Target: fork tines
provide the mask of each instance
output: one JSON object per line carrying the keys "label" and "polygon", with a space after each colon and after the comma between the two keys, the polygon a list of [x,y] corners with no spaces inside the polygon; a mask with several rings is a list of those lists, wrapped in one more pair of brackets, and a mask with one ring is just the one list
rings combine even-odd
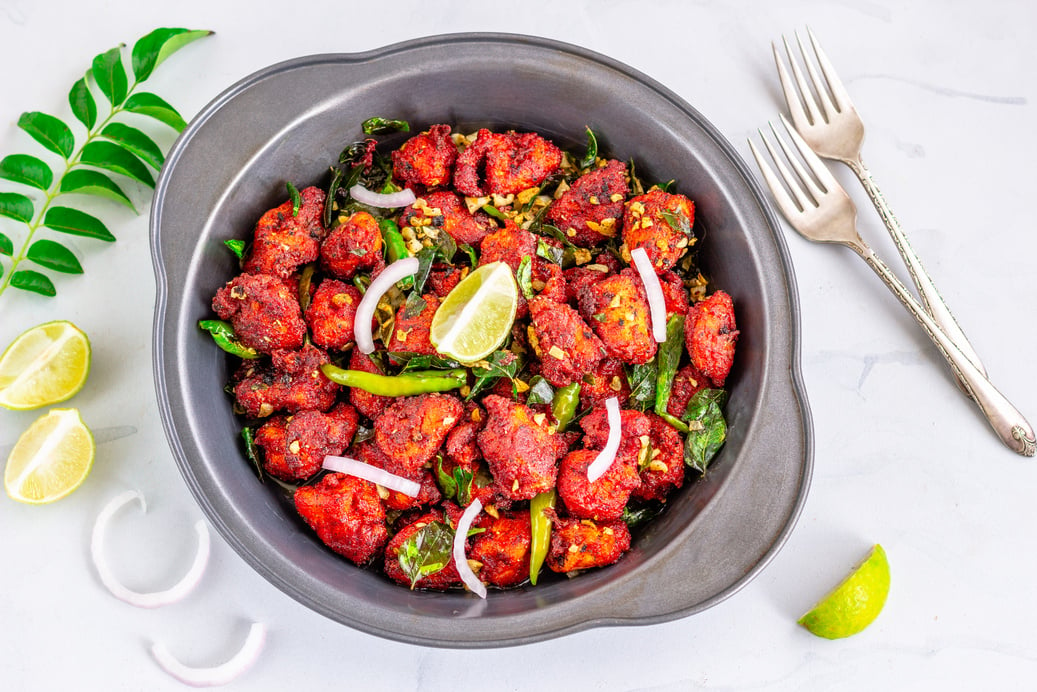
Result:
{"label": "fork tines", "polygon": [[802,62],[806,68],[813,90],[821,102],[819,106],[786,38],[782,36],[786,56],[792,71],[791,77],[777,47],[772,41],[772,48],[783,92],[794,123],[798,128],[821,121],[829,122],[836,114],[853,108],[852,102],[834,67],[820,46],[812,31],[808,28],[806,32],[820,71],[819,75],[797,31],[795,36]]}
{"label": "fork tines", "polygon": [[[783,156],[779,155],[762,130],[758,131],[762,141],[778,170],[777,174],[750,139],[749,145],[765,180],[783,214],[790,219],[817,207],[825,195],[841,187],[826,166],[799,135],[783,115],[778,115],[799,156],[795,154],[778,132],[773,123],[768,123],[774,139],[782,151]],[[795,172],[790,171],[786,160]]]}

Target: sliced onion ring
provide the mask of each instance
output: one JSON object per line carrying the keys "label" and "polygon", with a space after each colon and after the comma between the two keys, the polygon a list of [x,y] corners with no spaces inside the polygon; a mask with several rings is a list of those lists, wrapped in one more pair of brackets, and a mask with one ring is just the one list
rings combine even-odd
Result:
{"label": "sliced onion ring", "polygon": [[403,493],[411,497],[417,497],[421,489],[420,483],[391,473],[387,471],[355,459],[330,455],[324,457],[322,465],[325,469],[358,477],[389,489]]}
{"label": "sliced onion ring", "polygon": [[587,469],[587,478],[592,483],[599,479],[611,466],[614,462],[618,451],[621,439],[621,413],[618,397],[609,397],[605,403],[609,428],[607,440],[604,447]]}
{"label": "sliced onion ring", "polygon": [[459,520],[457,525],[452,548],[452,553],[458,573],[466,586],[481,598],[485,599],[487,595],[486,587],[478,578],[472,570],[467,561],[465,550],[467,535],[475,519],[482,510],[482,503],[477,497],[465,510]]}
{"label": "sliced onion ring", "polygon": [[665,298],[657,275],[645,250],[639,247],[629,252],[644,286],[649,305],[654,338],[658,343],[666,342],[666,307]]}
{"label": "sliced onion ring", "polygon": [[266,626],[258,622],[252,624],[245,640],[240,650],[224,663],[211,667],[190,667],[182,663],[161,643],[153,643],[150,651],[160,667],[173,677],[182,683],[196,687],[217,686],[229,683],[245,672],[258,658],[264,646],[266,635]]}
{"label": "sliced onion ring", "polygon": [[106,588],[117,598],[132,605],[143,608],[154,608],[178,602],[188,595],[201,579],[208,562],[210,551],[210,537],[206,523],[200,519],[195,525],[198,541],[197,551],[190,567],[177,583],[165,590],[147,593],[142,593],[129,589],[117,579],[104,557],[104,545],[108,522],[115,513],[125,505],[134,500],[139,501],[142,511],[146,511],[146,504],[142,494],[135,490],[128,490],[114,497],[100,512],[93,527],[91,543],[91,557],[100,579]]}
{"label": "sliced onion ring", "polygon": [[408,187],[398,192],[390,193],[379,193],[369,190],[358,183],[350,188],[349,193],[355,201],[370,206],[380,208],[397,208],[412,205],[416,200],[416,194]]}
{"label": "sliced onion ring", "polygon": [[379,301],[386,291],[398,281],[417,272],[419,264],[418,260],[412,256],[398,260],[389,265],[376,276],[366,291],[357,308],[354,324],[354,335],[357,347],[361,353],[370,354],[375,350],[371,325]]}

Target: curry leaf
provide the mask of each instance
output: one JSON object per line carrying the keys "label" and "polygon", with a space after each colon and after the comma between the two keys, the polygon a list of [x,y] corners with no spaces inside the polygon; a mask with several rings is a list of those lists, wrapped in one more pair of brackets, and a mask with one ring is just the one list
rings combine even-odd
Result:
{"label": "curry leaf", "polygon": [[53,181],[53,173],[47,164],[35,157],[22,154],[14,154],[5,157],[0,163],[0,178],[33,187],[44,191],[50,188]]}
{"label": "curry leaf", "polygon": [[726,391],[718,389],[705,389],[696,393],[691,399],[682,418],[687,422],[689,430],[685,440],[684,461],[689,466],[704,474],[713,458],[726,441],[727,425],[722,411],[727,395]]}
{"label": "curry leaf", "polygon": [[34,242],[30,247],[27,254],[27,259],[47,268],[64,273],[75,274],[83,273],[83,269],[77,257],[69,250],[59,243],[45,239],[41,239]]}
{"label": "curry leaf", "polygon": [[641,411],[654,407],[656,396],[657,372],[657,362],[654,358],[646,363],[633,366],[628,374],[628,381],[631,389],[630,402]]}
{"label": "curry leaf", "polygon": [[105,126],[101,133],[102,136],[120,145],[137,156],[155,169],[160,169],[164,161],[164,156],[159,146],[147,135],[139,129],[121,123],[115,122]]}
{"label": "curry leaf", "polygon": [[150,187],[154,187],[154,178],[145,165],[134,155],[119,145],[106,141],[93,141],[83,147],[80,160],[85,164],[97,167],[129,177]]}
{"label": "curry leaf", "polygon": [[465,401],[470,401],[481,392],[494,384],[503,376],[513,380],[521,368],[522,362],[513,352],[503,349],[494,352],[485,360],[478,363],[472,367],[472,373],[476,378]]}
{"label": "curry leaf", "polygon": [[247,245],[246,241],[239,239],[230,239],[224,241],[225,246],[240,260],[244,257]]}
{"label": "curry leaf", "polygon": [[201,30],[190,30],[182,28],[158,28],[137,41],[133,47],[131,54],[131,61],[133,72],[138,83],[147,79],[158,65],[175,52],[197,39],[212,35],[213,31]]}
{"label": "curry leaf", "polygon": [[528,300],[534,297],[534,292],[532,286],[532,258],[527,255],[522,257],[516,273],[516,280],[519,287],[524,298]]}
{"label": "curry leaf", "polygon": [[10,280],[10,286],[49,297],[56,296],[56,290],[51,280],[43,274],[32,270],[20,270],[12,274]]}
{"label": "curry leaf", "polygon": [[407,121],[398,119],[389,119],[382,117],[373,117],[366,120],[362,123],[362,131],[367,135],[377,135],[386,134],[394,132],[410,132],[410,126]]}
{"label": "curry leaf", "polygon": [[119,186],[107,176],[97,171],[85,169],[74,169],[65,174],[60,182],[59,191],[64,194],[83,194],[106,198],[120,203],[136,211],[132,202]]}
{"label": "curry leaf", "polygon": [[594,165],[597,158],[598,150],[598,144],[596,136],[591,127],[586,127],[587,139],[587,149],[585,155],[580,161],[578,165],[581,170],[589,168]]}
{"label": "curry leaf", "polygon": [[[656,359],[657,367],[656,392],[654,410],[659,415],[668,417],[667,408],[669,402],[673,381],[685,346],[684,329],[685,317],[679,313],[670,316],[666,328],[666,340],[659,346]],[[683,433],[687,431],[682,422],[674,419],[669,421],[672,425],[675,421],[678,427]]]}
{"label": "curry leaf", "polygon": [[86,213],[70,207],[55,207],[48,209],[43,221],[43,226],[55,231],[75,235],[94,238],[108,242],[114,242],[115,238],[103,223],[97,218]]}
{"label": "curry leaf", "polygon": [[97,112],[96,104],[85,77],[76,82],[73,86],[69,94],[69,103],[73,113],[79,122],[89,129],[93,128],[96,121]]}
{"label": "curry leaf", "polygon": [[18,193],[0,193],[0,216],[5,216],[26,223],[30,222],[34,213],[34,209],[32,201],[29,197]]}
{"label": "curry leaf", "polygon": [[0,233],[0,255],[13,256],[13,243],[9,237],[2,233]]}
{"label": "curry leaf", "polygon": [[455,531],[443,522],[435,521],[423,526],[405,541],[398,551],[398,559],[400,567],[411,583],[411,588],[415,587],[420,579],[443,569],[449,564]]}
{"label": "curry leaf", "polygon": [[179,133],[186,127],[186,123],[180,114],[167,102],[155,94],[147,92],[139,92],[129,97],[123,106],[126,111],[155,119],[171,127]]}
{"label": "curry leaf", "polygon": [[127,76],[122,61],[122,45],[113,48],[95,57],[92,64],[91,73],[95,82],[102,93],[114,107],[126,100],[128,86]]}
{"label": "curry leaf", "polygon": [[297,188],[289,181],[286,183],[286,187],[289,194],[292,206],[292,216],[297,217],[302,204],[302,200],[301,195]]}
{"label": "curry leaf", "polygon": [[58,118],[41,112],[26,112],[21,115],[18,121],[18,126],[30,135],[40,144],[50,151],[60,155],[67,160],[71,155],[74,144],[74,137],[68,126]]}

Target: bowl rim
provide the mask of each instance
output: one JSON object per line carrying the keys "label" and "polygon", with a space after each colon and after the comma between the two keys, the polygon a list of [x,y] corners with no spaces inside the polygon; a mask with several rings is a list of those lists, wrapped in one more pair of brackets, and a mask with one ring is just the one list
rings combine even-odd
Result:
{"label": "bowl rim", "polygon": [[[551,39],[512,33],[471,32],[437,35],[408,40],[357,53],[325,53],[289,59],[261,69],[245,77],[221,92],[192,119],[172,147],[156,184],[149,229],[156,286],[153,334],[153,367],[155,386],[163,427],[180,472],[203,512],[233,549],[261,575],[291,597],[323,615],[366,632],[398,641],[441,647],[476,648],[529,643],[600,626],[660,623],[700,612],[728,598],[745,586],[768,565],[792,533],[805,503],[813,467],[813,426],[801,370],[799,301],[791,258],[774,214],[750,169],[720,132],[680,96],[642,72],[592,50]],[[640,83],[688,117],[713,142],[737,172],[762,217],[780,265],[787,321],[788,357],[778,373],[767,374],[775,379],[774,400],[794,412],[793,424],[783,435],[796,451],[786,470],[790,477],[777,501],[782,516],[762,546],[760,555],[729,586],[704,600],[642,615],[594,612],[583,619],[533,633],[479,640],[462,637],[448,641],[426,635],[417,635],[347,617],[331,608],[326,600],[269,570],[226,521],[206,495],[191,467],[191,462],[179,436],[183,413],[171,400],[171,380],[167,326],[169,306],[183,286],[171,284],[163,260],[161,238],[164,205],[177,164],[195,136],[214,115],[255,84],[284,73],[326,64],[360,65],[415,50],[456,46],[461,42],[542,49],[608,69]],[[708,513],[720,495],[745,491],[746,479],[729,479],[699,514]],[[658,564],[682,546],[668,546],[651,559]],[[620,592],[631,593],[635,586],[628,584]]]}

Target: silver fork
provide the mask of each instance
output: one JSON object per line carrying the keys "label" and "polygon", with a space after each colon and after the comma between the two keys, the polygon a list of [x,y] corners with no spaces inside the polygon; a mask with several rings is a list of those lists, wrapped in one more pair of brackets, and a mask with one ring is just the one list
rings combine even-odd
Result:
{"label": "silver fork", "polygon": [[946,360],[966,392],[978,406],[1005,445],[1024,456],[1034,456],[1037,445],[1033,429],[1018,410],[991,384],[984,374],[959,348],[915,299],[909,290],[861,238],[856,227],[856,207],[845,191],[807,143],[782,115],[781,120],[800,157],[795,155],[771,124],[772,132],[792,170],[784,162],[761,130],[760,136],[779,172],[773,170],[750,139],[749,145],[764,178],[776,201],[777,205],[792,227],[808,240],[843,245],[853,250],[870,266],[918,322]]}
{"label": "silver fork", "polygon": [[[797,32],[796,42],[810,81],[809,85],[786,39],[782,37],[787,58],[792,71],[792,77],[782,61],[778,47],[771,43],[783,92],[795,128],[812,149],[822,157],[841,161],[850,167],[863,185],[896,245],[919,292],[924,309],[975,367],[985,374],[985,369],[979,357],[944,302],[931,278],[910,245],[900,225],[861,159],[864,125],[837,73],[812,32],[807,28],[808,39],[822,73],[817,72]],[[963,390],[967,390],[964,383],[960,383]]]}

